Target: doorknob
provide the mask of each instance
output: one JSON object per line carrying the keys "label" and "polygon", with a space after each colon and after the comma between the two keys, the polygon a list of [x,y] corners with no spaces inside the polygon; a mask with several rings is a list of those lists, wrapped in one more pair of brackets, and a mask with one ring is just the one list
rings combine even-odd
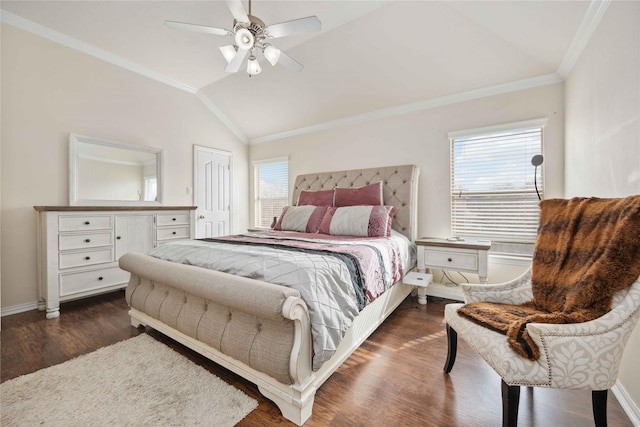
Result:
{"label": "doorknob", "polygon": [[199,218],[200,219],[205,219],[205,216],[204,215],[200,215]]}

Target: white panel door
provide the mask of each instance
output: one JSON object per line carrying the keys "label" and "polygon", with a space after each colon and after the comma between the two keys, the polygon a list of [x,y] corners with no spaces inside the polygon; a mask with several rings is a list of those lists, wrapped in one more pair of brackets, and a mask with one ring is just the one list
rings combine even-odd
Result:
{"label": "white panel door", "polygon": [[231,206],[231,153],[200,146],[194,146],[194,203],[197,207],[196,214],[196,238],[205,238],[221,236],[230,234]]}

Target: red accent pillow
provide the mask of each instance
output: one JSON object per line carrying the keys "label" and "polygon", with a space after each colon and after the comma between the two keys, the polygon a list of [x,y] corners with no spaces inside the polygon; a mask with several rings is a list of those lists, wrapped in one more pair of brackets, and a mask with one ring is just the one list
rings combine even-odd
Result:
{"label": "red accent pillow", "polygon": [[334,198],[334,190],[332,189],[330,190],[310,191],[302,190],[299,194],[297,205],[300,206],[304,205],[323,206],[332,206]]}
{"label": "red accent pillow", "polygon": [[383,181],[356,188],[335,188],[334,201],[334,206],[341,207],[346,206],[369,205],[375,205],[379,206],[383,205]]}

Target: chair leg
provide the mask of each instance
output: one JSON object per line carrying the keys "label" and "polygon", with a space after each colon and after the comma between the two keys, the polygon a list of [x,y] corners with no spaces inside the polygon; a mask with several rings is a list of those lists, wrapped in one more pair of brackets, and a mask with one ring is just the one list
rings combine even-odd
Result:
{"label": "chair leg", "polygon": [[502,427],[517,427],[518,413],[520,390],[520,386],[511,386],[507,384],[502,379],[502,395],[503,417]]}
{"label": "chair leg", "polygon": [[448,345],[448,350],[447,357],[444,368],[444,372],[448,373],[451,371],[455,361],[457,352],[457,332],[448,324],[446,324],[447,339]]}
{"label": "chair leg", "polygon": [[592,402],[593,414],[596,427],[607,427],[607,404],[608,390],[593,390],[592,393]]}

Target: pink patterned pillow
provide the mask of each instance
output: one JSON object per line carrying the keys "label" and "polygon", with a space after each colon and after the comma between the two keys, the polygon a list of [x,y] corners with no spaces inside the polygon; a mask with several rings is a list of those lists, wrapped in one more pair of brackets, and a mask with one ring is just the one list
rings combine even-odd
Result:
{"label": "pink patterned pillow", "polygon": [[332,189],[330,190],[310,191],[302,190],[299,194],[297,205],[300,206],[304,205],[325,206],[332,206],[334,197],[334,190]]}
{"label": "pink patterned pillow", "polygon": [[274,227],[274,230],[285,231],[294,231],[310,233],[317,233],[321,222],[328,208],[319,206],[305,205],[307,206],[288,206],[284,207],[281,215]]}
{"label": "pink patterned pillow", "polygon": [[342,207],[345,206],[370,205],[383,205],[383,183],[382,181],[356,188],[335,188],[334,202],[334,206]]}
{"label": "pink patterned pillow", "polygon": [[361,206],[335,207],[329,207],[320,225],[319,232],[325,234],[370,237],[388,237],[391,233],[392,221],[393,217],[397,211],[397,208],[392,206]]}

